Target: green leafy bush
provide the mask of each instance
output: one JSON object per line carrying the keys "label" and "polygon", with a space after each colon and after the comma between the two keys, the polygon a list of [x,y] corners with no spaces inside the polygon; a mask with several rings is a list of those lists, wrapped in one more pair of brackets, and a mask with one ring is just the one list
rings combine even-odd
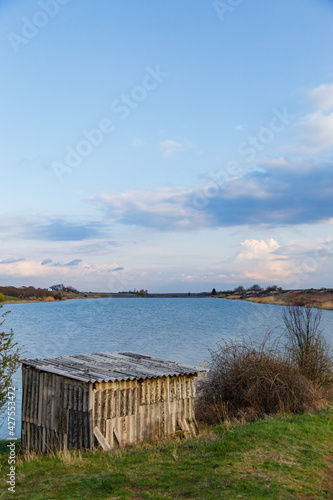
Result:
{"label": "green leafy bush", "polygon": [[[4,410],[4,406],[7,400],[7,395],[8,389],[11,385],[13,375],[17,370],[24,358],[21,358],[22,350],[14,340],[14,335],[12,329],[8,333],[0,331],[0,412]],[[7,313],[2,313],[0,317],[0,330],[4,322],[6,320],[1,318],[5,318]],[[4,306],[0,305],[0,309]]]}

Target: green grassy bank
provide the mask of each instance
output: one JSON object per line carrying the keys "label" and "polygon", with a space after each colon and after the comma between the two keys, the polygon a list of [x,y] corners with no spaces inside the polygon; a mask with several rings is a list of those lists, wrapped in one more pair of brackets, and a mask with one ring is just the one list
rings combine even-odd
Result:
{"label": "green grassy bank", "polygon": [[54,456],[18,456],[15,494],[8,492],[5,483],[8,466],[7,443],[2,440],[0,449],[1,465],[1,485],[0,494],[2,498],[39,499],[163,499],[183,498],[196,499],[235,499],[240,498],[263,499],[333,499],[333,410],[327,410],[314,414],[278,417],[252,423],[201,428],[201,436],[196,439],[186,439],[175,438],[171,440],[142,444],[116,451],[109,454],[98,451],[65,453]]}

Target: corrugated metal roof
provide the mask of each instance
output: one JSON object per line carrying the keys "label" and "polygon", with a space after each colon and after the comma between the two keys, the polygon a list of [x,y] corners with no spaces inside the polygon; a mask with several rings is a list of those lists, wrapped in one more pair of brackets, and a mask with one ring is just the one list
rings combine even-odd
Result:
{"label": "corrugated metal roof", "polygon": [[153,357],[130,352],[115,353],[109,352],[102,353],[84,354],[70,356],[65,356],[54,358],[28,359],[22,363],[26,366],[34,367],[39,370],[86,382],[102,382],[154,378],[166,376],[189,375],[196,374],[207,370],[200,367],[183,364]]}

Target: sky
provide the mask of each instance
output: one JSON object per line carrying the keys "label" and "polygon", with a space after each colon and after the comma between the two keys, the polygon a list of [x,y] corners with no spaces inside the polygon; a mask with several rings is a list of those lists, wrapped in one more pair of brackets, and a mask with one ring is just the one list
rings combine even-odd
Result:
{"label": "sky", "polygon": [[182,0],[102,1],[74,0],[0,0],[0,164],[1,168],[0,285],[48,287],[60,283],[86,291],[114,292],[145,288],[150,292],[195,292],[231,289],[242,286],[275,284],[287,288],[332,287],[333,277],[333,154],[333,2],[328,0],[254,0]]}

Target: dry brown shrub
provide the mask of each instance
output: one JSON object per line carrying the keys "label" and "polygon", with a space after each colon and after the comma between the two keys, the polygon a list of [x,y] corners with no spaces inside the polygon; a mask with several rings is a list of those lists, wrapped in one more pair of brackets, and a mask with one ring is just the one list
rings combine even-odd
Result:
{"label": "dry brown shrub", "polygon": [[288,412],[299,413],[304,411],[315,410],[325,405],[325,396],[316,383],[305,377],[291,359],[286,356],[280,338],[273,343],[271,335],[267,335],[263,341],[258,344],[246,337],[235,340],[226,341],[218,345],[217,351],[211,351],[211,357],[210,370],[205,378],[198,383],[197,418],[210,423],[216,423],[234,419],[246,421],[281,412]]}
{"label": "dry brown shrub", "polygon": [[322,311],[308,307],[297,306],[288,306],[283,312],[282,317],[285,329],[286,338],[285,351],[291,362],[297,367],[301,374],[312,381],[322,390],[331,393],[333,389],[333,355],[332,350],[325,338],[321,327]]}
{"label": "dry brown shrub", "polygon": [[51,302],[55,301],[55,298],[52,296],[47,296],[44,298],[44,302]]}

